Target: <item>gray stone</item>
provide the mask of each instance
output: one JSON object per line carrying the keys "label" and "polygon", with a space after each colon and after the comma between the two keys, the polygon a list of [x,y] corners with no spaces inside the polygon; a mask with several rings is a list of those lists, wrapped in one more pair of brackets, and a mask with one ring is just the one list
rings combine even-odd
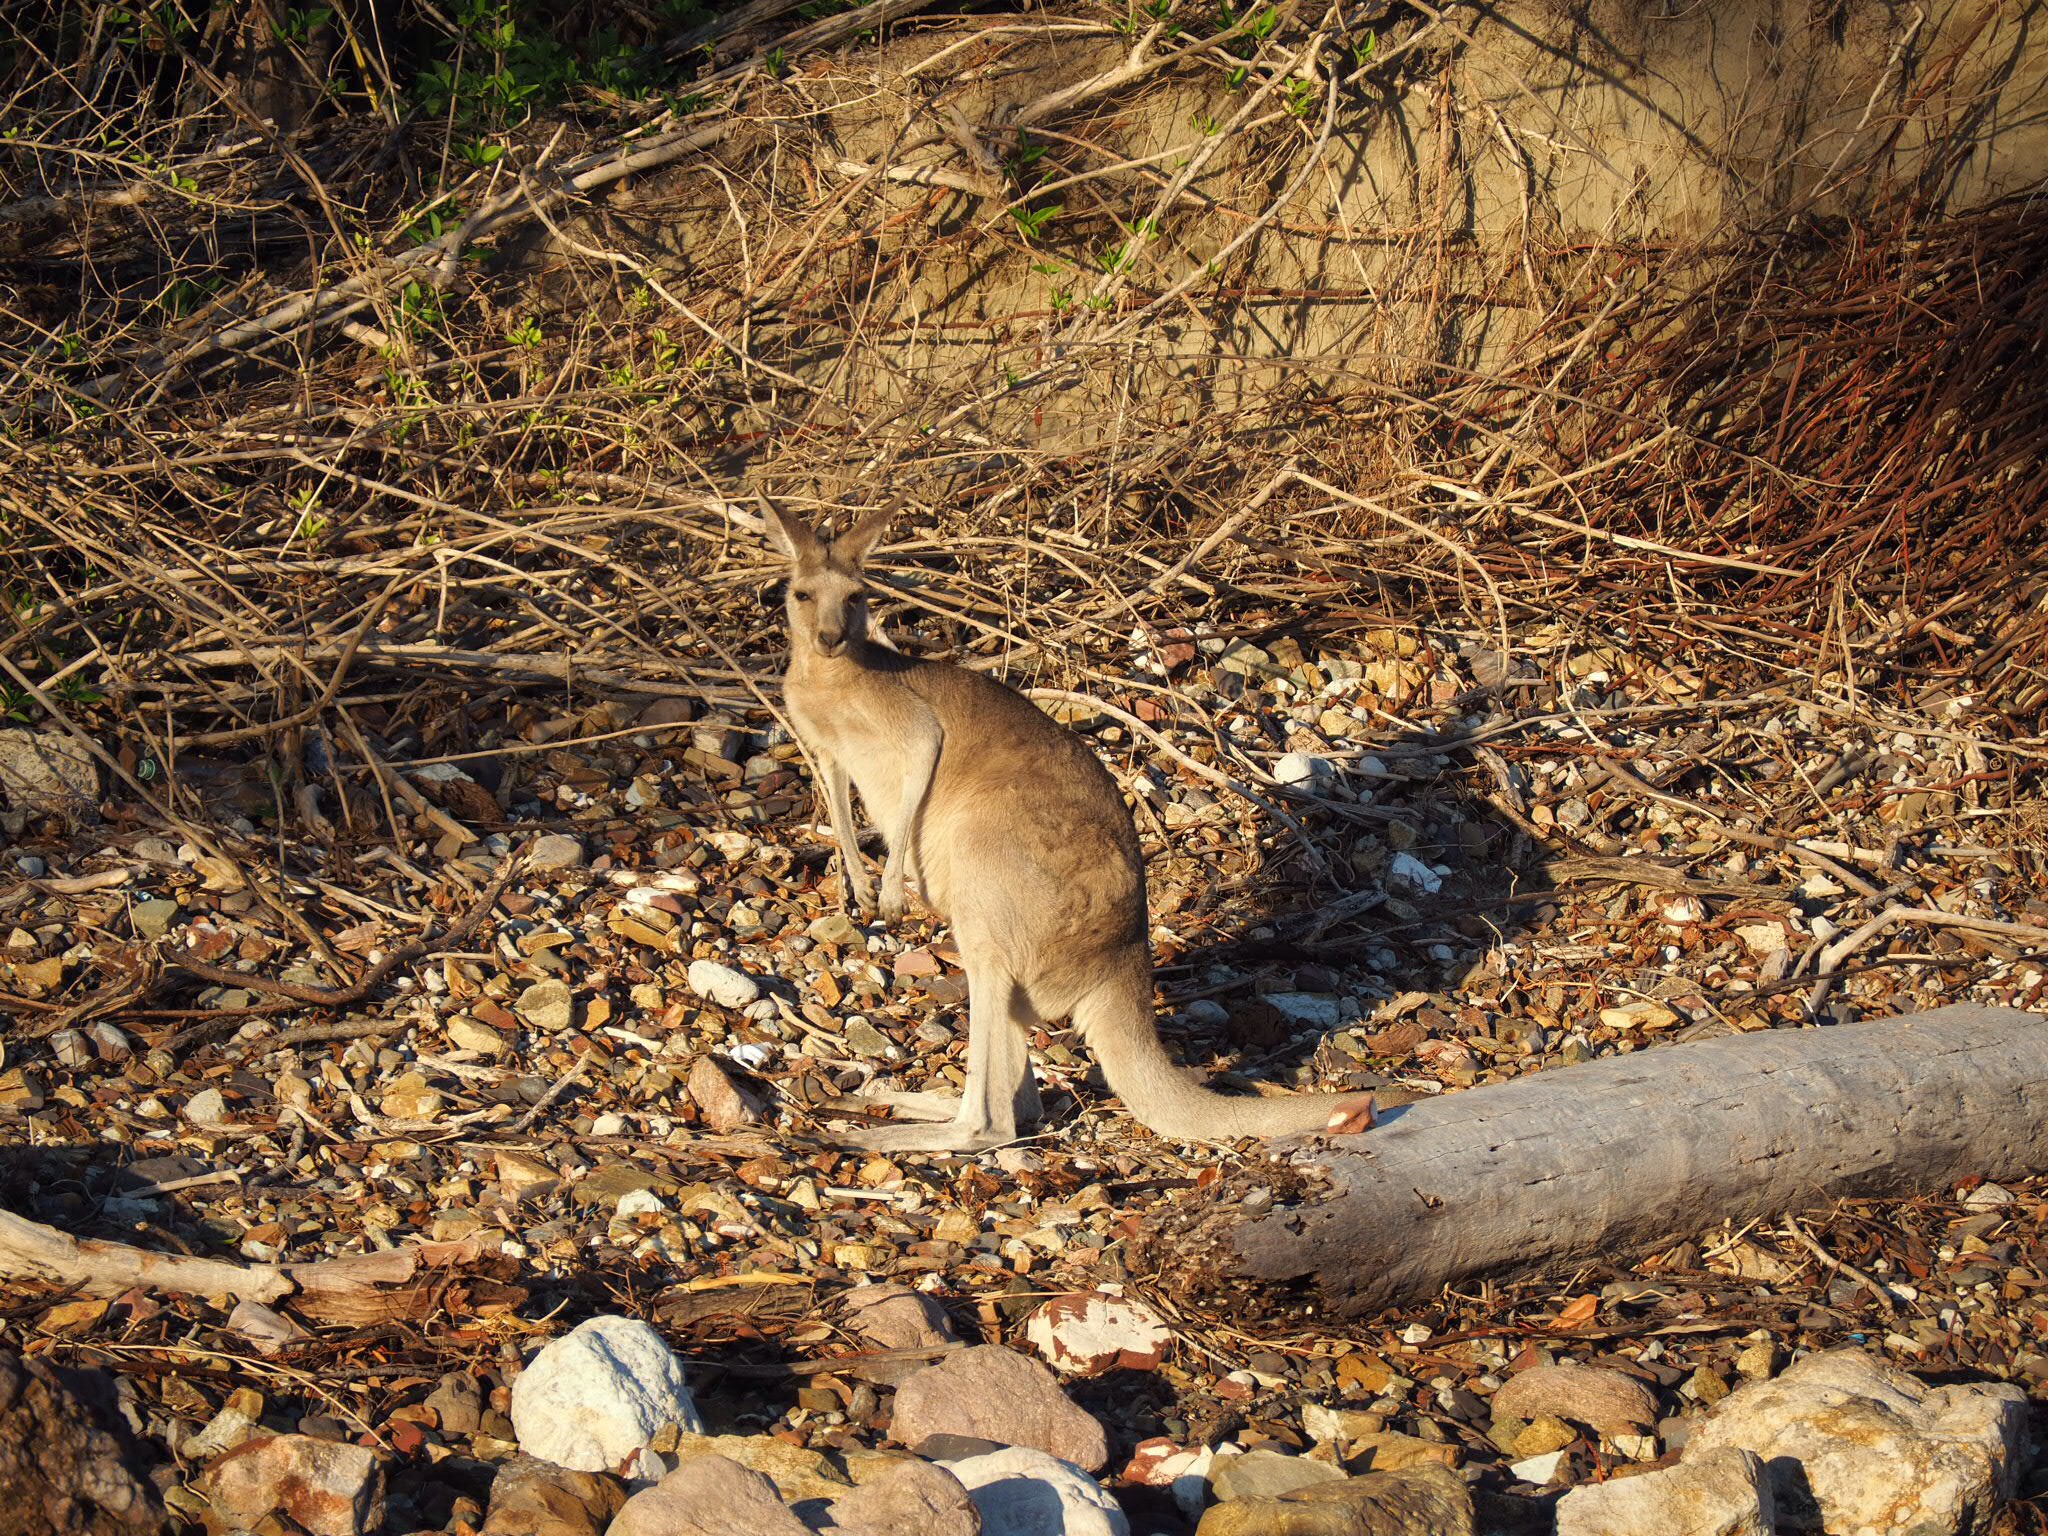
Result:
{"label": "gray stone", "polygon": [[154,898],[137,903],[131,908],[130,917],[135,933],[140,937],[152,940],[162,939],[180,913],[179,902],[164,898]]}
{"label": "gray stone", "polygon": [[760,983],[744,973],[714,961],[701,959],[691,962],[686,979],[692,991],[705,1000],[730,1009],[743,1009],[761,998]]}
{"label": "gray stone", "polygon": [[468,1372],[444,1373],[435,1391],[426,1398],[426,1406],[435,1411],[440,1429],[445,1433],[456,1436],[466,1436],[476,1433],[481,1426],[482,1396],[476,1380]]}
{"label": "gray stone", "polygon": [[1339,777],[1336,765],[1328,759],[1299,752],[1290,752],[1281,757],[1274,765],[1272,775],[1276,782],[1307,794],[1322,794],[1335,784]]}
{"label": "gray stone", "polygon": [[1210,1483],[1217,1500],[1227,1502],[1258,1498],[1276,1499],[1295,1490],[1321,1483],[1345,1480],[1345,1473],[1333,1465],[1261,1447],[1236,1456],[1219,1459]]}
{"label": "gray stone", "polygon": [[569,1028],[573,1021],[575,1004],[567,982],[546,978],[523,989],[514,1008],[521,1019],[536,1029],[549,1033],[558,1033]]}
{"label": "gray stone", "polygon": [[556,833],[543,835],[535,840],[527,855],[527,867],[537,872],[552,872],[581,867],[585,861],[585,851],[580,840],[570,835]]}
{"label": "gray stone", "polygon": [[14,810],[34,814],[56,814],[74,821],[96,820],[99,784],[97,764],[85,747],[64,731],[0,730],[0,792]]}
{"label": "gray stone", "polygon": [[193,1125],[212,1126],[227,1122],[227,1113],[224,1098],[218,1089],[207,1088],[193,1095],[184,1105],[184,1115]]}
{"label": "gray stone", "polygon": [[864,1017],[854,1016],[844,1028],[843,1034],[847,1047],[858,1056],[871,1059],[888,1056],[894,1044],[882,1032]]}

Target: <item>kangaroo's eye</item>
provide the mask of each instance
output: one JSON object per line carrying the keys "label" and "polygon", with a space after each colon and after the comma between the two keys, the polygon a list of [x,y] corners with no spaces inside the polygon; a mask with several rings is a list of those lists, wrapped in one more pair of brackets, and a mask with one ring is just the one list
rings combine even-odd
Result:
{"label": "kangaroo's eye", "polygon": [[805,589],[799,589],[792,592],[792,599],[799,603],[807,603],[811,601],[812,595],[810,591]]}

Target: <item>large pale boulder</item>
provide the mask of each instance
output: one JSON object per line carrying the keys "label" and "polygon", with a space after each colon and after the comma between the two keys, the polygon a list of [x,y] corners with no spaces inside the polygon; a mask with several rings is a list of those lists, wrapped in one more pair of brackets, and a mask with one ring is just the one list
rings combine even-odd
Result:
{"label": "large pale boulder", "polygon": [[1854,1348],[1806,1356],[1772,1381],[1749,1384],[1729,1396],[1688,1440],[1681,1464],[1692,1464],[1722,1449],[1750,1450],[1764,1461],[1771,1476],[1779,1522],[1793,1529],[1820,1529],[1827,1536],[1983,1536],[1998,1505],[2015,1491],[2026,1427],[2026,1397],[2019,1388],[2004,1384],[1931,1386]]}
{"label": "large pale boulder", "polygon": [[616,1471],[648,1446],[664,1423],[695,1434],[704,1428],[685,1381],[682,1363],[650,1325],[634,1319],[608,1316],[592,1319],[542,1348],[513,1384],[510,1412],[521,1449],[528,1454],[580,1471]]}

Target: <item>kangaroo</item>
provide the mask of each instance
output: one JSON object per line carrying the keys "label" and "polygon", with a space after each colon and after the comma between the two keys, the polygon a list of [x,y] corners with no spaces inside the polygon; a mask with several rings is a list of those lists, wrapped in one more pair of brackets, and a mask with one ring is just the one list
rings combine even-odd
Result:
{"label": "kangaroo", "polygon": [[790,647],[784,694],[789,716],[823,783],[848,892],[865,916],[878,908],[857,844],[850,795],[856,787],[887,842],[878,911],[890,923],[903,917],[907,879],[914,876],[923,902],[951,924],[970,989],[967,1081],[961,1098],[905,1094],[883,1100],[899,1112],[949,1117],[944,1124],[896,1124],[847,1134],[850,1143],[881,1151],[973,1151],[1009,1142],[1040,1113],[1027,1047],[1030,1029],[1042,1020],[1070,1017],[1099,1059],[1110,1085],[1140,1122],[1168,1138],[1211,1141],[1306,1132],[1354,1133],[1374,1122],[1370,1095],[1225,1096],[1205,1088],[1169,1058],[1154,1023],[1144,867],[1133,821],[1113,779],[1088,746],[1017,692],[969,669],[902,655],[870,634],[864,566],[891,514],[873,513],[830,541],[764,499],[767,529],[790,565],[785,601]]}

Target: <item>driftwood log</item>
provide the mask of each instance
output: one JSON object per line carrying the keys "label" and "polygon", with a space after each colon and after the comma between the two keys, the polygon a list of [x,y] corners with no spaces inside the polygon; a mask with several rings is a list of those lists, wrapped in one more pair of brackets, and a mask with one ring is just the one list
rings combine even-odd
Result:
{"label": "driftwood log", "polygon": [[1276,1153],[1152,1219],[1139,1247],[1180,1295],[1308,1305],[1345,1315],[1368,1314],[1470,1278],[1528,1272],[1593,1255],[1640,1255],[1718,1225],[1809,1210],[1841,1197],[1937,1194],[1972,1176],[2004,1178],[2048,1170],[2048,1016],[1963,1004],[1900,1018],[1816,1029],[1772,1031],[1658,1049],[1529,1076],[1400,1108],[1368,1134]]}

